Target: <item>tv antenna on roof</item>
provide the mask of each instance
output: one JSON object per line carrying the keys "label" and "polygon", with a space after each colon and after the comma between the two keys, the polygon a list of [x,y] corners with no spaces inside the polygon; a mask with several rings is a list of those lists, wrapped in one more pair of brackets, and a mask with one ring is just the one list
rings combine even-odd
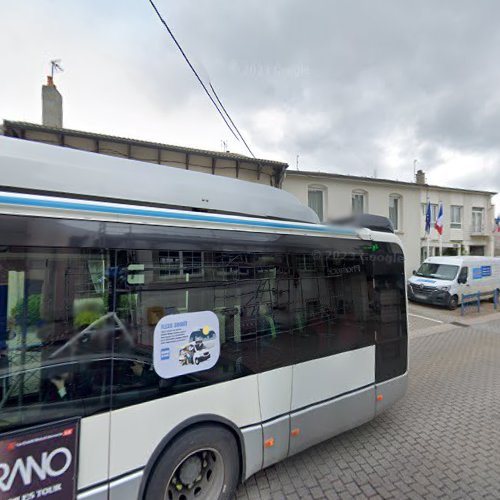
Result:
{"label": "tv antenna on roof", "polygon": [[58,72],[63,72],[64,70],[60,64],[61,60],[62,59],[55,59],[50,61],[51,65],[51,77],[53,78],[55,73]]}

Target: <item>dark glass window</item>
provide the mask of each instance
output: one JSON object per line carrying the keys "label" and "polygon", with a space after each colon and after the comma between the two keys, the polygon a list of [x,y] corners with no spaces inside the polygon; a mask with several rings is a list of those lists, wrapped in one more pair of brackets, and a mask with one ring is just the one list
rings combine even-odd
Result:
{"label": "dark glass window", "polygon": [[405,373],[407,368],[407,332],[404,265],[404,258],[400,247],[394,244],[379,244],[379,254],[373,255],[375,274],[374,287],[375,304],[377,321],[376,328],[376,381],[380,382]]}
{"label": "dark glass window", "polygon": [[[373,304],[373,265],[354,249],[349,252],[311,250],[306,251],[256,252],[163,250],[158,252],[149,250],[118,251],[117,265],[128,272],[128,276],[116,290],[117,315],[136,340],[136,344],[114,352],[122,359],[121,368],[114,371],[114,407],[150,397],[157,397],[276,368],[374,344],[376,320]],[[221,357],[212,369],[168,380],[160,380],[151,368],[154,328],[163,315],[212,310],[220,321]],[[160,271],[164,268],[166,256],[195,255],[195,264],[182,265],[182,273],[166,280]],[[141,371],[138,379],[131,375],[132,371]],[[142,365],[143,369],[135,368],[136,361]],[[142,384],[148,385],[147,394]],[[139,392],[134,381],[142,388]]]}
{"label": "dark glass window", "polygon": [[0,431],[71,416],[85,416],[109,407],[109,369],[113,339],[118,341],[120,334],[116,329],[113,313],[109,313],[109,265],[107,253],[102,251],[8,248],[0,254]]}
{"label": "dark glass window", "polygon": [[[123,244],[134,246],[137,242],[152,249],[130,248],[112,250],[3,247],[0,260],[0,431],[71,416],[84,416],[109,409],[121,407],[273,369],[375,344],[377,353],[376,374],[378,382],[406,371],[406,319],[402,251],[395,245],[379,244],[375,254],[362,242],[342,239],[276,235],[258,235],[182,229],[171,229],[148,241],[148,231],[158,231],[141,225],[141,238],[123,240]],[[160,379],[152,367],[154,327],[164,315],[212,310],[219,319],[221,356],[214,368],[171,379]]]}
{"label": "dark glass window", "polygon": [[[295,352],[295,363],[367,346],[374,343],[373,311],[371,307],[372,271],[370,262],[365,262],[362,255],[354,252],[341,252],[333,251],[323,252],[315,251],[314,256],[314,266],[306,268],[297,267],[293,309],[296,319]],[[305,261],[302,255],[297,256],[298,263]]]}
{"label": "dark glass window", "polygon": [[468,273],[468,267],[462,267],[459,274],[458,278],[458,282],[460,283],[464,283],[467,281]]}

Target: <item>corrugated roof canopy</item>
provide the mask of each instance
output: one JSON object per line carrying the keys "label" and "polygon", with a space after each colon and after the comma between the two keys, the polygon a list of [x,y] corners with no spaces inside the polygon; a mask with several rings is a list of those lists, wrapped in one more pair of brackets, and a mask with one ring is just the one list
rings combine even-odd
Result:
{"label": "corrugated roof canopy", "polygon": [[63,128],[51,127],[27,122],[4,120],[4,128],[7,132],[11,129],[29,130],[57,134],[64,134],[76,137],[121,143],[154,148],[160,148],[178,152],[221,158],[237,160],[254,163],[278,166],[285,169],[289,166],[287,163],[273,160],[254,158],[242,154],[227,152],[222,152],[193,148],[141,140],[122,137]]}

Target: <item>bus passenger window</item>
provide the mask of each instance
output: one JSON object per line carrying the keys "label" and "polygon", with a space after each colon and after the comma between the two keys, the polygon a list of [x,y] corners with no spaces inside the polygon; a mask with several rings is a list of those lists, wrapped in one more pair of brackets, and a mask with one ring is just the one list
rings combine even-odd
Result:
{"label": "bus passenger window", "polygon": [[[36,248],[12,248],[0,254],[0,267],[4,284],[0,293],[0,323],[2,342],[0,346],[0,384],[2,395],[0,406],[0,430],[14,429],[22,425],[38,424],[47,421],[57,413],[58,418],[87,415],[107,407],[110,403],[105,397],[109,391],[110,357],[114,332],[109,311],[107,271],[109,265],[107,253],[96,250],[63,250]],[[96,356],[100,360],[96,366]]]}
{"label": "bus passenger window", "polygon": [[315,251],[311,259],[311,255],[297,255],[296,260],[297,270],[294,282],[294,310],[300,312],[296,322],[295,351],[296,363],[366,346],[374,343],[374,332],[368,320],[373,313],[370,309],[371,271],[370,262],[363,262],[360,254],[355,252],[338,252],[338,258],[334,253]]}

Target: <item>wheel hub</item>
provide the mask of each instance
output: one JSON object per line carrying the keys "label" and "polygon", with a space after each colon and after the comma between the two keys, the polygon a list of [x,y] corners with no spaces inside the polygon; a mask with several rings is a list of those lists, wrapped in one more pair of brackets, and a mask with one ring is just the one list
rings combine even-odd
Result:
{"label": "wheel hub", "polygon": [[197,455],[193,455],[186,460],[182,465],[179,471],[179,479],[185,486],[193,484],[200,475],[202,470],[202,462],[201,458]]}
{"label": "wheel hub", "polygon": [[219,500],[224,484],[224,463],[221,455],[217,450],[211,449],[199,449],[183,460],[179,464],[174,470],[168,482],[168,486],[163,500]]}

